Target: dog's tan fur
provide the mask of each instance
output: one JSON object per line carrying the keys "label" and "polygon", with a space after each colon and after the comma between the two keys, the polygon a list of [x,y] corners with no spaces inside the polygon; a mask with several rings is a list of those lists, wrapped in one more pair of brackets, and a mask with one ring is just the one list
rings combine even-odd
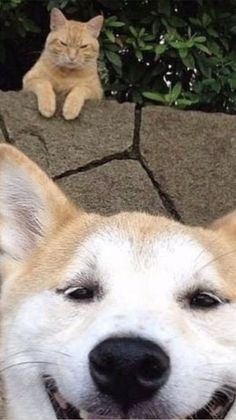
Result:
{"label": "dog's tan fur", "polygon": [[[236,298],[236,212],[214,223],[210,229],[187,227],[163,217],[156,217],[145,214],[133,213],[125,213],[109,217],[104,217],[93,214],[88,214],[76,208],[47,176],[47,175],[19,151],[9,145],[1,145],[0,150],[0,214],[7,193],[4,189],[5,176],[10,177],[12,169],[17,172],[17,167],[24,171],[31,180],[47,209],[47,216],[43,219],[44,231],[43,235],[35,239],[34,247],[26,252],[26,256],[17,259],[6,253],[4,242],[1,238],[2,257],[3,293],[1,305],[2,310],[3,328],[2,342],[5,346],[6,333],[16,313],[24,300],[45,290],[52,290],[63,285],[64,279],[64,268],[70,265],[74,256],[74,251],[83,240],[98,230],[107,229],[124,231],[128,237],[132,237],[138,247],[142,248],[143,244],[166,232],[189,235],[197,240],[205,249],[209,250],[213,256],[212,262],[219,273],[226,298],[234,302]],[[5,225],[9,222],[4,214],[1,218],[1,228],[4,229]],[[190,334],[183,323],[182,328],[184,334]]]}

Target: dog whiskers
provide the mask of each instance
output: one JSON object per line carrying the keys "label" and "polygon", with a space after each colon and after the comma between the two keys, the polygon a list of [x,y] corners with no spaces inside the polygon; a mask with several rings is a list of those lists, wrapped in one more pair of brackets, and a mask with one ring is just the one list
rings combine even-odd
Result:
{"label": "dog whiskers", "polygon": [[51,350],[45,349],[41,350],[36,349],[38,350],[24,350],[14,353],[8,355],[7,359],[5,359],[5,361],[14,357],[19,356],[22,354],[23,356],[26,352],[27,354],[31,353],[35,354],[40,353],[49,353],[58,354],[67,357],[71,357],[71,355],[67,353],[56,350]]}
{"label": "dog whiskers", "polygon": [[24,365],[28,365],[34,367],[34,365],[42,365],[40,364],[49,365],[57,365],[57,363],[45,361],[25,361],[21,362],[15,363],[5,367],[0,370],[0,374],[1,374],[6,371],[15,367],[23,366]]}
{"label": "dog whiskers", "polygon": [[234,253],[236,253],[236,249],[233,249],[233,250],[226,252],[215,257],[205,264],[200,268],[197,270],[197,274],[198,273],[203,270],[203,269],[208,267],[210,265],[224,257],[225,257]]}

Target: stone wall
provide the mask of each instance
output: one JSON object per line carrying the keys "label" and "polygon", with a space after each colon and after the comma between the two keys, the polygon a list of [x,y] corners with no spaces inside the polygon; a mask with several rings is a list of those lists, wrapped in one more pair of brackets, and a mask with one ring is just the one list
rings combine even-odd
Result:
{"label": "stone wall", "polygon": [[74,200],[87,210],[96,211],[107,214],[123,210],[136,210],[169,215],[186,223],[197,224],[205,223],[236,207],[236,116],[177,110],[165,107],[148,107],[136,112],[133,104],[121,104],[111,101],[104,101],[99,104],[87,104],[77,122],[65,122],[60,116],[60,110],[57,116],[50,120],[46,120],[38,114],[35,99],[32,95],[14,92],[0,93],[0,132],[3,141],[13,144],[41,165]]}

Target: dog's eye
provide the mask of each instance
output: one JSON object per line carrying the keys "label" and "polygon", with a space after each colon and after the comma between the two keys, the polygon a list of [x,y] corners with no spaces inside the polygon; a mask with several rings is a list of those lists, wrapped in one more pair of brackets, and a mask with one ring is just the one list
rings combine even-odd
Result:
{"label": "dog's eye", "polygon": [[190,298],[190,301],[189,301],[191,308],[196,309],[208,309],[216,307],[223,303],[223,300],[218,297],[212,293],[210,292],[203,292],[197,291],[199,292],[195,292]]}
{"label": "dog's eye", "polygon": [[88,44],[83,44],[85,45],[82,45],[79,47],[83,49],[88,47]]}
{"label": "dog's eye", "polygon": [[65,296],[72,300],[85,301],[91,301],[94,297],[94,290],[93,288],[85,287],[73,287],[75,288],[70,288],[65,291]]}

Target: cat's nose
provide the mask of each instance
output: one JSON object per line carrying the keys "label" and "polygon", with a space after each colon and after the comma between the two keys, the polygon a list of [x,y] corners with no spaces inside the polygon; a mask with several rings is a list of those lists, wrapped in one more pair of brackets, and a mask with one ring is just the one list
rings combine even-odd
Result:
{"label": "cat's nose", "polygon": [[73,49],[71,49],[68,53],[68,57],[71,62],[74,62],[76,59],[76,51]]}

